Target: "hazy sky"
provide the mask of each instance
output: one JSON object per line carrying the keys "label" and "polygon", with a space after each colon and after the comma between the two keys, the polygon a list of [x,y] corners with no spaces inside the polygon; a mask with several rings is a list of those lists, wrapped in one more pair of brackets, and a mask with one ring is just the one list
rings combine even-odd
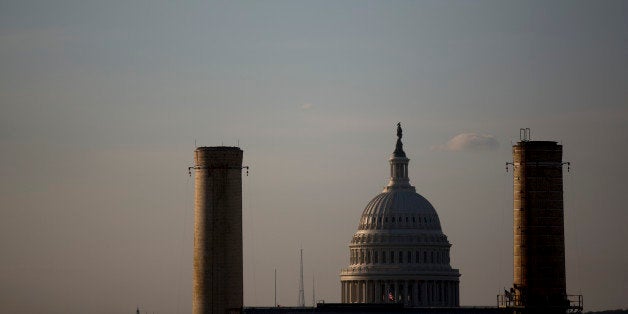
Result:
{"label": "hazy sky", "polygon": [[512,284],[512,173],[505,173],[504,164],[511,159],[511,144],[519,138],[519,127],[532,128],[532,139],[562,141],[565,160],[572,162],[571,173],[565,173],[565,208],[568,293],[583,293],[586,310],[628,308],[628,234],[625,196],[628,185],[628,1],[78,1],[0,1],[0,313],[132,313],[136,306],[154,313],[189,313],[191,309],[192,273],[193,182],[186,173],[192,162],[194,145],[234,145],[239,141],[251,174],[243,179],[245,306],[273,305],[273,269],[278,271],[278,302],[287,306],[297,303],[299,248],[304,248],[306,301],[311,304],[313,276],[316,283],[316,299],[339,302],[339,270],[348,265],[348,246],[364,206],[387,184],[388,158],[395,146],[395,123],[402,121],[412,183],[435,207],[452,246],[452,265],[462,272],[460,296],[462,305],[494,305],[496,294]]}

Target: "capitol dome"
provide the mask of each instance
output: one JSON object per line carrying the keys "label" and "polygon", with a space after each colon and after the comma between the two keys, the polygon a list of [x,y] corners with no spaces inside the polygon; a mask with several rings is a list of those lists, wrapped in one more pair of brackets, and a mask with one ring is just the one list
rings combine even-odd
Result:
{"label": "capitol dome", "polygon": [[408,158],[403,150],[401,126],[398,124],[396,148],[390,159],[390,181],[383,191],[369,202],[362,213],[358,228],[350,244],[350,266],[342,270],[340,275],[342,288],[341,298],[343,303],[402,303],[408,306],[459,306],[459,271],[451,267],[449,250],[451,245],[442,230],[438,214],[430,202],[418,193],[410,183],[408,176]]}

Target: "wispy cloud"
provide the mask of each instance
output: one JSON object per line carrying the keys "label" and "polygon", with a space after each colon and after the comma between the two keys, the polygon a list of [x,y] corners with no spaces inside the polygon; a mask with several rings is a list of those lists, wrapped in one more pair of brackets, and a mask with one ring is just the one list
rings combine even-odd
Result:
{"label": "wispy cloud", "polygon": [[455,136],[449,140],[444,144],[431,147],[433,150],[450,151],[482,151],[493,150],[499,147],[499,143],[493,136],[488,134],[466,133],[462,133]]}
{"label": "wispy cloud", "polygon": [[301,105],[301,109],[306,110],[308,110],[312,108],[312,104],[310,103],[305,103]]}

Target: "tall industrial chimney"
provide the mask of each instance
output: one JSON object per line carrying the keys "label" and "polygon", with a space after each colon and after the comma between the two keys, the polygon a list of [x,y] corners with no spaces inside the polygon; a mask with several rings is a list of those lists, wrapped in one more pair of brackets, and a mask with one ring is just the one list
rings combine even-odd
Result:
{"label": "tall industrial chimney", "polygon": [[541,311],[545,313],[565,313],[569,305],[566,292],[565,254],[563,195],[562,146],[552,141],[529,141],[529,128],[527,135],[513,147],[514,193],[514,295],[518,305],[529,311]]}
{"label": "tall industrial chimney", "polygon": [[200,147],[195,150],[195,187],[194,263],[193,304],[193,314],[223,314],[229,311],[239,311],[243,305],[243,257],[242,234],[242,165],[243,151],[237,147]]}

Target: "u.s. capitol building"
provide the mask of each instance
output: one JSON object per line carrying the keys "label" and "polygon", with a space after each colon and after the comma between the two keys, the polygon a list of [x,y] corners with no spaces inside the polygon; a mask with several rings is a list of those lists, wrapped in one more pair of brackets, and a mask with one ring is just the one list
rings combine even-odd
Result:
{"label": "u.s. capitol building", "polygon": [[398,124],[396,148],[390,159],[390,180],[383,192],[372,199],[365,208],[360,219],[358,229],[350,243],[350,266],[340,271],[342,303],[401,303],[407,306],[433,306],[446,307],[459,306],[459,271],[450,266],[450,249],[451,245],[442,230],[437,212],[427,199],[420,195],[410,183],[408,175],[408,159],[403,149],[401,128]]}

